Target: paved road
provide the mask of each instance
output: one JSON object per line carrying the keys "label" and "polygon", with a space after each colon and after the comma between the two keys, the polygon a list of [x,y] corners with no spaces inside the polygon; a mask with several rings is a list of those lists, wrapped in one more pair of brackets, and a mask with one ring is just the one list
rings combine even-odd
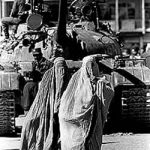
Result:
{"label": "paved road", "polygon": [[150,150],[150,134],[133,134],[129,133],[131,134],[115,133],[117,134],[105,135],[103,137],[103,141],[102,150]]}
{"label": "paved road", "polygon": [[20,145],[20,137],[0,137],[0,150],[18,150]]}
{"label": "paved road", "polygon": [[[150,134],[129,134],[131,133],[126,134],[120,133],[115,133],[117,134],[104,135],[103,137],[103,141],[102,150],[150,150]],[[0,137],[0,150],[19,150],[20,142],[20,137]]]}

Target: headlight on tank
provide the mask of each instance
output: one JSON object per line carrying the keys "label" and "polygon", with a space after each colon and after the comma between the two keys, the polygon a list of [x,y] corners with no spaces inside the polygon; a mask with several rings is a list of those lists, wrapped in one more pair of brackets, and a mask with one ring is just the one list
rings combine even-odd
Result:
{"label": "headlight on tank", "polygon": [[30,29],[35,30],[39,29],[42,25],[43,23],[43,17],[39,14],[33,14],[29,15],[29,17],[27,19],[27,25]]}
{"label": "headlight on tank", "polygon": [[148,98],[150,96],[150,92],[147,92],[146,95]]}
{"label": "headlight on tank", "polygon": [[150,99],[149,99],[145,101],[148,103],[150,103]]}
{"label": "headlight on tank", "polygon": [[122,101],[122,106],[127,106],[127,98],[122,97],[121,100],[122,100],[121,103]]}

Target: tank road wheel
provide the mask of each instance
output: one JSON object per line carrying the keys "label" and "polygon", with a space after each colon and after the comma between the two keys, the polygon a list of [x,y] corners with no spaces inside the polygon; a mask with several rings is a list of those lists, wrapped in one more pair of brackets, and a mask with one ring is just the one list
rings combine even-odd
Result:
{"label": "tank road wheel", "polygon": [[13,134],[15,133],[15,97],[14,92],[10,91],[0,91],[0,135]]}

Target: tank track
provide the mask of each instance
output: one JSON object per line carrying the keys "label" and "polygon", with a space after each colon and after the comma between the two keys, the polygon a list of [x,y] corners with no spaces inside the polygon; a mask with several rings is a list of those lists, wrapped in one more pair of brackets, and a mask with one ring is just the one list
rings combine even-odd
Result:
{"label": "tank track", "polygon": [[15,133],[15,97],[14,92],[10,91],[0,91],[0,135],[10,134]]}
{"label": "tank track", "polygon": [[124,125],[126,125],[126,127],[135,128],[141,130],[149,128],[150,129],[150,94],[150,90],[147,88],[139,88],[131,87],[133,88],[125,89],[122,92],[121,100],[122,104],[122,111],[121,118]]}

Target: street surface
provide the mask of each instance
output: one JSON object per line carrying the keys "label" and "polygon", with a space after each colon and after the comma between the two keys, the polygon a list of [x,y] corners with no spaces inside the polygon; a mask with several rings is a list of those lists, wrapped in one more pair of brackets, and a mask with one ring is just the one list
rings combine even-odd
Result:
{"label": "street surface", "polygon": [[[114,133],[116,134],[104,135],[103,137],[103,141],[102,150],[150,150],[150,134],[138,134],[126,133],[128,134],[122,133]],[[19,150],[20,142],[20,136],[18,137],[0,137],[0,150]]]}
{"label": "street surface", "polygon": [[104,135],[103,137],[103,141],[102,150],[150,150],[150,134],[138,134],[126,133],[128,134],[122,133],[115,133],[117,134]]}
{"label": "street surface", "polygon": [[18,150],[20,145],[20,137],[0,137],[0,150]]}

